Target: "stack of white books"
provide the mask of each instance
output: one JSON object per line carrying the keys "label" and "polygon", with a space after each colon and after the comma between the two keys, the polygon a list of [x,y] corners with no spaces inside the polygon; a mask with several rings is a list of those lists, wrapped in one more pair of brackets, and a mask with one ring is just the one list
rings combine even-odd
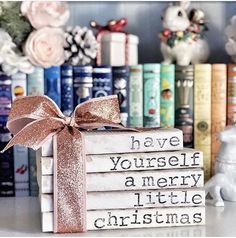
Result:
{"label": "stack of white books", "polygon": [[[155,129],[141,132],[121,131],[97,131],[85,133],[87,184],[87,229],[91,230],[156,227],[197,225],[201,225],[205,224],[205,193],[203,188],[204,182],[204,174],[202,169],[203,163],[203,156],[202,152],[192,149],[184,149],[182,131],[175,129]],[[48,141],[42,148],[38,154],[38,163],[37,168],[40,193],[41,210],[42,218],[42,232],[53,232],[53,159],[52,142]]]}

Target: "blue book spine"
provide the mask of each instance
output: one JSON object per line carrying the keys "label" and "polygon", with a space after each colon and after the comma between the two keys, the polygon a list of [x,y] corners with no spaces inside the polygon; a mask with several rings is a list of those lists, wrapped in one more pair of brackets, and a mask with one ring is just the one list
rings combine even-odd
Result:
{"label": "blue book spine", "polygon": [[61,73],[60,66],[52,66],[52,67],[45,69],[44,70],[45,89],[44,93],[48,96],[60,107],[61,107]]}
{"label": "blue book spine", "polygon": [[39,95],[43,95],[44,93],[44,69],[41,67],[35,67],[33,73],[27,75],[27,89],[28,95],[32,95],[34,96]]}
{"label": "blue book spine", "polygon": [[97,66],[93,68],[93,91],[92,89],[93,94],[93,98],[101,97],[111,95],[112,93],[112,68],[109,66]]}
{"label": "blue book spine", "polygon": [[[8,142],[11,138],[11,135],[6,126],[7,121],[11,106],[12,95],[11,90],[11,79],[6,75],[2,72],[0,72],[0,150],[1,150],[6,146]],[[0,196],[14,196],[15,194],[14,179],[14,167],[13,148],[9,148],[6,152],[2,153],[0,153]]]}
{"label": "blue book spine", "polygon": [[15,176],[14,174],[15,180],[15,196],[21,196],[19,197],[25,196],[29,196],[29,173],[28,154],[28,148],[25,147],[20,145],[15,145],[13,149],[14,153],[14,166]]}
{"label": "blue book spine", "polygon": [[128,124],[128,120],[129,114],[128,116],[129,108],[129,97],[128,99],[129,91],[129,66],[116,66],[112,67],[113,89],[113,94],[117,94],[119,100],[121,121],[124,126],[127,126]]}
{"label": "blue book spine", "polygon": [[74,107],[75,107],[79,104],[88,100],[92,98],[92,88],[93,84],[92,71],[92,66],[88,66],[90,65],[86,66],[74,66],[73,69],[73,87],[74,103]]}
{"label": "blue book spine", "polygon": [[61,68],[61,109],[64,115],[66,116],[70,116],[73,110],[73,67],[70,65],[62,65]]}

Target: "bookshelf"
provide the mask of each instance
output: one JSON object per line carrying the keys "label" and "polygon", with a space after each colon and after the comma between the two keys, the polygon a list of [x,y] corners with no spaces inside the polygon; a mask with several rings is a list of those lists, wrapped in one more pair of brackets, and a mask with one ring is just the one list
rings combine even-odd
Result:
{"label": "bookshelf", "polygon": [[[135,236],[142,237],[146,236],[153,237],[174,237],[179,236],[190,237],[199,236],[197,237],[212,236],[235,236],[236,232],[236,228],[234,219],[232,219],[232,214],[236,214],[236,203],[225,202],[225,207],[215,207],[208,205],[206,207],[206,226],[179,227],[163,228],[116,230],[87,232],[83,234],[66,234],[67,237],[72,236],[97,236],[101,237],[112,236],[126,236],[130,237]],[[42,233],[40,229],[40,211],[38,198],[32,197],[18,198],[12,197],[10,198],[0,198],[0,235],[12,237],[15,236],[32,236],[34,237],[55,236],[53,233]]]}

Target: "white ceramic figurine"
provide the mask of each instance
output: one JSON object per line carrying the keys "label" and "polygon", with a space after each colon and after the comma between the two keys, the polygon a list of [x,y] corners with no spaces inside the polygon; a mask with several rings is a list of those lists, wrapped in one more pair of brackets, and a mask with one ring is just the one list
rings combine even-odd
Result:
{"label": "white ceramic figurine", "polygon": [[235,63],[236,61],[236,16],[233,16],[230,21],[230,24],[226,27],[225,31],[226,39],[225,49],[228,55],[231,56],[233,62]]}
{"label": "white ceramic figurine", "polygon": [[198,9],[192,9],[188,16],[187,10],[189,6],[190,2],[186,1],[180,1],[182,2],[169,5],[166,9],[162,18],[163,22],[163,30],[160,34],[161,42],[161,51],[164,59],[163,63],[169,64],[175,62],[179,65],[183,65],[182,66],[191,64],[201,63],[205,62],[208,58],[209,54],[209,48],[207,42],[203,37],[203,33],[207,30],[204,12]]}
{"label": "white ceramic figurine", "polygon": [[220,149],[216,158],[215,169],[215,174],[205,185],[206,196],[209,192],[213,199],[214,205],[217,206],[224,206],[223,200],[232,201],[236,202],[236,126],[232,125],[231,126],[227,126],[225,130],[219,133],[219,138],[222,143]]}

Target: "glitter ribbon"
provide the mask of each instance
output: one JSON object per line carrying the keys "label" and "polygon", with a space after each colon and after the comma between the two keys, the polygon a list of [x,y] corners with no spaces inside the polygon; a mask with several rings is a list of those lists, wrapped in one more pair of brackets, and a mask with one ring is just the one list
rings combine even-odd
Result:
{"label": "glitter ribbon", "polygon": [[54,233],[81,232],[86,232],[86,173],[85,152],[83,130],[90,130],[101,127],[107,126],[125,129],[120,123],[120,116],[119,105],[117,97],[113,95],[89,100],[77,106],[74,111],[72,117],[65,117],[55,103],[51,99],[46,96],[28,96],[18,98],[13,102],[7,125],[8,128],[14,136],[5,148],[3,152],[12,146],[18,144],[31,148],[35,150],[39,149],[48,139],[53,137],[54,169]]}
{"label": "glitter ribbon", "polygon": [[118,20],[112,20],[108,21],[107,25],[103,26],[99,25],[97,22],[93,21],[90,22],[90,26],[98,30],[96,34],[96,38],[98,43],[97,52],[97,57],[96,61],[97,65],[101,65],[101,39],[104,34],[108,32],[117,32],[124,33],[126,37],[125,40],[125,64],[128,64],[128,33],[124,31],[125,30],[123,28],[127,25],[128,21],[126,18],[122,18]]}

